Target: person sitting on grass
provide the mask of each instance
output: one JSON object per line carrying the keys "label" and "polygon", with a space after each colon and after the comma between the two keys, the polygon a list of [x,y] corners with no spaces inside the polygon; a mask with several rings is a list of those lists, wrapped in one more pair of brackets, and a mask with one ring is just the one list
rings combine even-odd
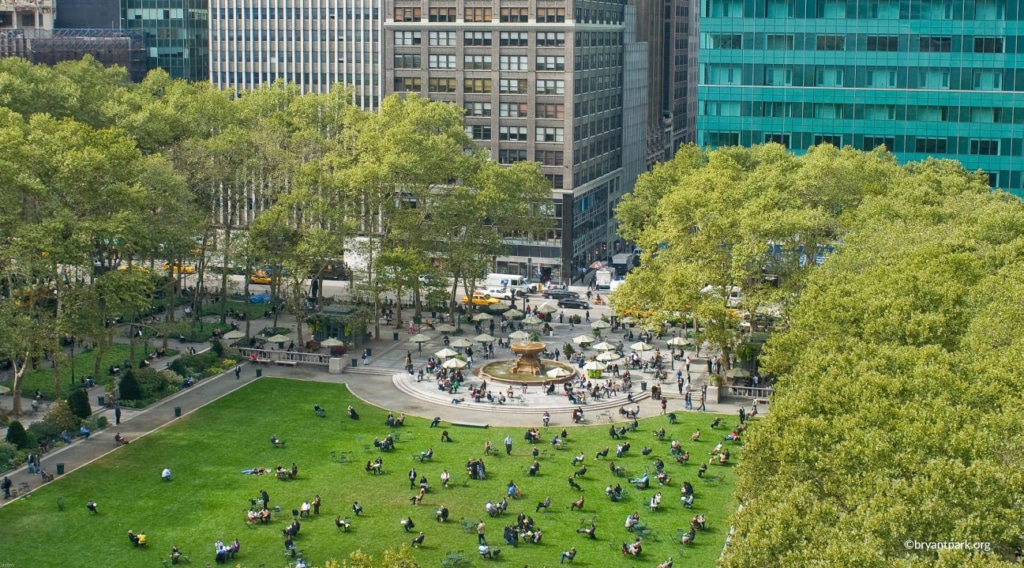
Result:
{"label": "person sitting on grass", "polygon": [[589,526],[589,527],[577,529],[577,534],[585,534],[589,536],[592,540],[596,540],[596,524],[592,521]]}
{"label": "person sitting on grass", "polygon": [[564,551],[561,556],[560,560],[560,564],[564,562],[567,558],[571,562],[573,561],[577,553],[576,549],[573,547],[568,551]]}
{"label": "person sitting on grass", "polygon": [[412,540],[412,548],[417,548],[421,546],[425,538],[425,534],[421,531],[417,537]]}
{"label": "person sitting on grass", "polygon": [[130,541],[134,546],[138,546],[139,544],[139,538],[134,532],[134,531],[129,529],[128,532],[128,537]]}
{"label": "person sitting on grass", "polygon": [[497,558],[500,552],[500,550],[492,548],[485,544],[480,544],[478,547],[478,551],[481,557],[491,559]]}
{"label": "person sitting on grass", "polygon": [[[284,544],[286,551],[290,552],[292,557],[296,556],[297,548],[294,542],[292,535],[287,535]],[[220,555],[218,552],[218,558]]]}
{"label": "person sitting on grass", "polygon": [[414,527],[415,529],[415,524],[411,518],[412,517],[408,517],[400,521],[400,523],[405,531],[406,533],[410,532]]}
{"label": "person sitting on grass", "polygon": [[352,508],[353,512],[356,516],[360,516],[361,515],[363,511],[363,507],[357,501],[353,503]]}
{"label": "person sitting on grass", "polygon": [[689,544],[693,543],[696,534],[696,530],[692,525],[689,532],[685,534],[681,537],[681,544]]}
{"label": "person sitting on grass", "polygon": [[358,420],[359,416],[353,406],[349,405],[347,409],[348,414],[352,420]]}
{"label": "person sitting on grass", "polygon": [[325,411],[318,403],[314,405],[314,409],[316,413],[319,417],[324,418],[325,416]]}
{"label": "person sitting on grass", "polygon": [[638,512],[634,512],[632,515],[628,515],[625,523],[625,527],[628,531],[632,532],[639,523],[639,516]]}
{"label": "person sitting on grass", "polygon": [[282,441],[276,435],[272,435],[271,439],[271,443],[273,447],[278,447],[282,445]]}
{"label": "person sitting on grass", "polygon": [[166,481],[171,481],[172,479],[172,474],[170,469],[169,468],[165,468],[162,472],[161,474],[161,478]]}
{"label": "person sitting on grass", "polygon": [[171,564],[179,564],[182,555],[180,551],[175,544],[172,548],[170,555]]}
{"label": "person sitting on grass", "polygon": [[623,543],[621,549],[623,555],[628,555],[636,557],[640,555],[642,551],[642,547],[641,542],[639,537],[633,542],[635,543],[629,544]]}
{"label": "person sitting on grass", "polygon": [[443,523],[446,522],[449,516],[449,510],[444,504],[436,511],[435,515],[437,522]]}
{"label": "person sitting on grass", "polygon": [[657,568],[672,568],[673,566],[673,558],[669,557],[666,561],[660,564],[659,564]]}
{"label": "person sitting on grass", "polygon": [[691,519],[691,528],[696,529],[704,530],[706,526],[706,518],[704,514],[699,514]]}
{"label": "person sitting on grass", "polygon": [[421,451],[420,454],[419,458],[421,462],[421,463],[426,459],[432,459],[433,454],[433,450],[434,449],[430,448],[426,451]]}
{"label": "person sitting on grass", "polygon": [[529,469],[528,471],[528,475],[531,476],[536,476],[539,471],[540,467],[540,466],[539,462],[535,460],[533,464]]}
{"label": "person sitting on grass", "polygon": [[335,520],[336,527],[341,529],[345,532],[348,532],[350,530],[351,524],[346,521],[339,516],[337,516]]}

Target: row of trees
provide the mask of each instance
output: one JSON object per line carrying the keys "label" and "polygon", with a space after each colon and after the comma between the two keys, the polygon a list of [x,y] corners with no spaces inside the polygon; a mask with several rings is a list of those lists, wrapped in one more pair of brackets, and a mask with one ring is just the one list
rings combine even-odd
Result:
{"label": "row of trees", "polygon": [[[550,185],[535,162],[501,168],[473,146],[465,132],[459,107],[412,97],[386,99],[376,114],[353,107],[344,92],[302,96],[295,87],[279,84],[241,96],[215,90],[208,84],[188,84],[155,70],[140,84],[129,84],[123,69],[106,69],[90,59],[45,67],[11,58],[0,60],[0,160],[5,165],[0,196],[0,261],[5,284],[0,309],[0,355],[15,362],[15,391],[31,361],[45,352],[56,353],[55,390],[59,390],[60,340],[72,336],[89,338],[100,350],[113,339],[115,317],[135,322],[160,291],[170,298],[181,286],[182,273],[174,268],[194,264],[200,284],[212,276],[220,278],[220,317],[227,319],[228,274],[241,271],[247,277],[256,268],[269,268],[273,292],[297,315],[302,313],[308,275],[320,276],[325,267],[355,252],[368,262],[354,284],[378,309],[384,292],[419,291],[419,274],[433,271],[469,284],[484,271],[485,260],[502,252],[504,236],[544,232],[551,203]],[[199,316],[202,294],[194,294],[193,314]],[[452,311],[455,306],[454,287],[445,297]]]}

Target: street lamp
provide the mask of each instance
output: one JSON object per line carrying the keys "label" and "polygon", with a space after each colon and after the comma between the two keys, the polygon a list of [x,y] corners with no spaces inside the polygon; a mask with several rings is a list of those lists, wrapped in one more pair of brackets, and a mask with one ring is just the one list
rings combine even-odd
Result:
{"label": "street lamp", "polygon": [[75,377],[74,356],[75,340],[74,336],[71,336],[71,384],[75,384]]}

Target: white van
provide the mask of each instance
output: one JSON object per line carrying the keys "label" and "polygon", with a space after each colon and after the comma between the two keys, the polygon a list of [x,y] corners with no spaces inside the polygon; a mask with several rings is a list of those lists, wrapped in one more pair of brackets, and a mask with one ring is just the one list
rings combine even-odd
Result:
{"label": "white van", "polygon": [[491,273],[486,275],[486,288],[506,288],[515,295],[524,296],[530,292],[535,290],[535,285],[531,285],[526,277],[519,275],[495,273]]}
{"label": "white van", "polygon": [[490,287],[479,292],[481,292],[495,298],[498,298],[510,302],[515,298],[509,288],[503,287]]}

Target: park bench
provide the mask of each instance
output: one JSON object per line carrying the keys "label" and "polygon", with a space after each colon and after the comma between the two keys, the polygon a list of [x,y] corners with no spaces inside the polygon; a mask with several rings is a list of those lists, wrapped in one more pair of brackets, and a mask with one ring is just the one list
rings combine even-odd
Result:
{"label": "park bench", "polygon": [[269,358],[258,358],[252,361],[256,364],[263,364],[268,365],[273,361]]}
{"label": "park bench", "polygon": [[296,367],[298,363],[297,361],[287,360],[279,360],[275,362],[275,364],[283,366]]}
{"label": "park bench", "polygon": [[481,423],[465,421],[457,421],[452,423],[453,426],[469,427],[474,428],[480,428],[485,429],[489,427],[489,425],[485,423]]}

